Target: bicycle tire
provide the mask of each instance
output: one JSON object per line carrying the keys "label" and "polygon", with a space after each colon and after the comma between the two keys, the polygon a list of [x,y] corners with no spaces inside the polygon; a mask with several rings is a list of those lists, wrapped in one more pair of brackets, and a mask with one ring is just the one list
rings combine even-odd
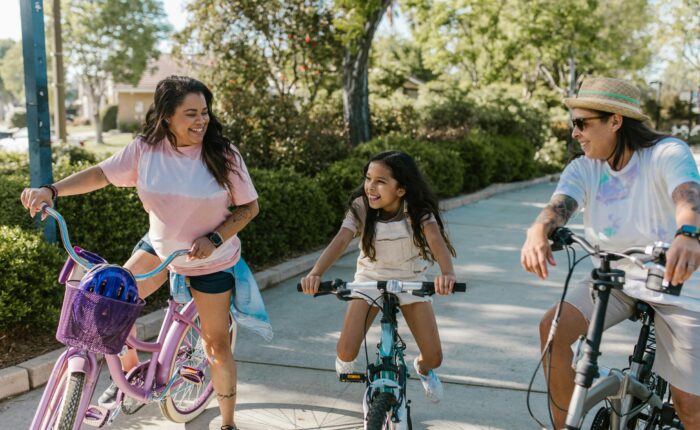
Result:
{"label": "bicycle tire", "polygon": [[596,414],[592,422],[590,430],[610,430],[610,412],[609,408],[605,407],[601,407]]}
{"label": "bicycle tire", "polygon": [[85,374],[80,372],[75,372],[68,375],[68,382],[63,397],[58,415],[59,417],[57,430],[73,430],[77,417],[77,413],[80,406],[85,380]]}
{"label": "bicycle tire", "polygon": [[[178,387],[173,387],[166,397],[158,403],[163,416],[170,421],[177,423],[187,423],[201,414],[214,397],[213,383],[209,374],[209,363],[204,352],[200,336],[188,325],[178,340],[177,347],[169,366],[169,376],[180,366],[186,364],[197,368],[203,372],[205,376],[206,386],[199,385],[197,393],[192,400],[188,401],[179,396],[185,392],[171,392]],[[235,326],[231,333],[231,352],[235,347]],[[198,324],[199,316],[198,311],[192,316],[192,321]],[[186,384],[184,390],[193,389],[195,385],[184,382],[180,384]],[[233,321],[232,315],[229,321]]]}
{"label": "bicycle tire", "polygon": [[381,392],[374,397],[370,404],[366,419],[367,419],[367,430],[387,430],[391,429],[391,409],[395,399],[391,393]]}

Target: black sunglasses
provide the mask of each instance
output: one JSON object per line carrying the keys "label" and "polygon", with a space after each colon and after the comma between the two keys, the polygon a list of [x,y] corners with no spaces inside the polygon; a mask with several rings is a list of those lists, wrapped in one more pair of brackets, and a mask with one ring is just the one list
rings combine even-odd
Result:
{"label": "black sunglasses", "polygon": [[577,128],[581,131],[585,130],[586,122],[587,121],[589,120],[606,118],[610,115],[600,115],[598,116],[586,117],[580,118],[576,118],[572,119],[571,124],[572,129]]}

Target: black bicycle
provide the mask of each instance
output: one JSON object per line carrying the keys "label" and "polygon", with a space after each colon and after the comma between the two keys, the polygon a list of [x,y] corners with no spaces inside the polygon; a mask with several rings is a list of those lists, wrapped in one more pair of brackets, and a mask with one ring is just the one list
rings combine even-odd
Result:
{"label": "black bicycle", "polygon": [[[629,367],[621,370],[599,367],[597,362],[609,297],[612,290],[622,290],[625,280],[624,271],[610,267],[613,261],[625,259],[648,271],[646,287],[652,290],[675,295],[679,295],[682,285],[672,286],[663,284],[668,244],[658,242],[645,248],[630,248],[620,252],[608,252],[593,246],[582,237],[575,235],[567,228],[559,228],[552,233],[553,250],[567,249],[567,254],[574,243],[580,245],[588,255],[600,258],[600,266],[592,271],[592,282],[591,287],[595,300],[595,305],[587,335],[580,337],[576,345],[573,364],[576,371],[574,392],[569,405],[566,421],[566,430],[579,430],[587,413],[602,401],[606,403],[597,411],[592,424],[591,430],[625,430],[639,429],[652,430],[683,429],[671,401],[668,383],[652,371],[655,353],[654,312],[650,304],[637,300],[635,313],[629,318],[642,324],[634,351],[629,358]],[[570,264],[567,284],[575,267],[583,258],[576,260],[574,252],[574,262]]]}
{"label": "black bicycle", "polygon": [[[385,281],[351,283],[337,279],[333,281],[321,282],[319,292],[314,297],[322,295],[333,294],[340,300],[351,300],[364,295],[363,292],[379,291],[382,299],[375,299],[375,303],[381,304],[381,333],[375,362],[371,363],[366,351],[367,362],[366,373],[358,373],[340,374],[341,382],[364,382],[367,386],[363,400],[365,430],[412,430],[410,414],[410,402],[407,398],[406,386],[409,375],[403,353],[406,346],[399,335],[396,317],[400,309],[399,302],[396,294],[407,293],[422,297],[434,295],[435,291],[434,282],[404,282],[395,280]],[[466,283],[456,283],[452,292],[466,292]],[[301,292],[301,284],[296,289]],[[365,351],[367,350],[365,337]]]}

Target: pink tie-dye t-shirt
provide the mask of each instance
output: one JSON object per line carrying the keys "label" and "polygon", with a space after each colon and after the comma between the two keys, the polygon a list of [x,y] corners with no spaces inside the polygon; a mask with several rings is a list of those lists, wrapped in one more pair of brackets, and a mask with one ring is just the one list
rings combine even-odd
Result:
{"label": "pink tie-dye t-shirt", "polygon": [[[117,187],[136,187],[141,201],[149,217],[149,238],[158,256],[163,259],[177,250],[190,248],[194,240],[213,231],[231,214],[229,205],[239,206],[256,200],[258,196],[242,158],[237,157],[236,172],[230,172],[229,180],[232,185],[230,192],[219,184],[208,170],[201,157],[202,145],[180,147],[177,152],[166,139],[155,145],[149,145],[138,137],[121,151],[99,164],[109,182]],[[240,257],[240,239],[235,235],[226,241],[207,258],[186,262],[184,256],[176,258],[168,269],[176,273],[188,276],[204,275],[223,270],[235,264]]]}

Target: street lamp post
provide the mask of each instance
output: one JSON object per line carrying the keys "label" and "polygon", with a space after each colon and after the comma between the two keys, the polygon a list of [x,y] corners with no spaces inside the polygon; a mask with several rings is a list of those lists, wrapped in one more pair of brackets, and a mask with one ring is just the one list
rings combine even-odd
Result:
{"label": "street lamp post", "polygon": [[649,83],[651,84],[649,85],[657,85],[656,102],[655,123],[655,127],[658,131],[659,128],[660,120],[660,112],[661,108],[660,103],[660,97],[661,93],[662,83],[661,81],[653,81]]}

